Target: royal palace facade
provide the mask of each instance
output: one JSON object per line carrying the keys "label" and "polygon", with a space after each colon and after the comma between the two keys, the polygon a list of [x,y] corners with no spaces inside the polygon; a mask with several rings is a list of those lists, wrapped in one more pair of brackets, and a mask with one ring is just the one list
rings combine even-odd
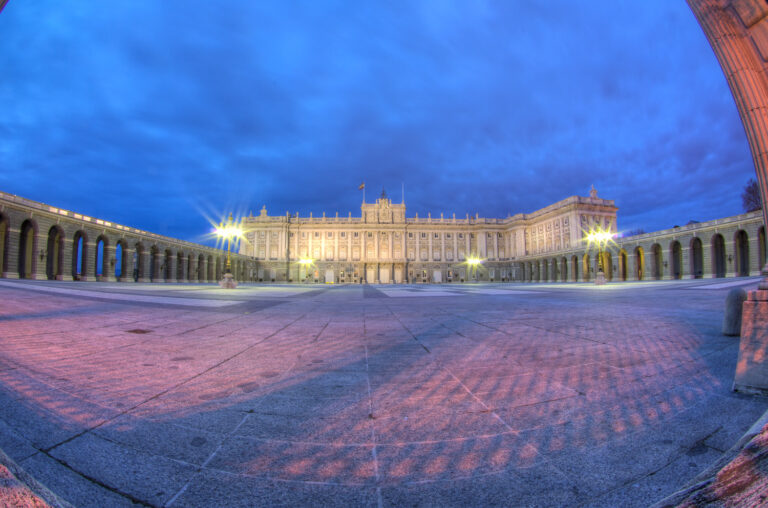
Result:
{"label": "royal palace facade", "polygon": [[523,280],[525,267],[518,260],[539,256],[582,249],[584,233],[597,227],[616,233],[616,208],[613,201],[599,198],[593,188],[589,197],[573,196],[529,214],[519,214],[505,218],[493,218],[444,216],[407,217],[405,203],[394,203],[384,193],[373,203],[362,203],[360,217],[346,216],[300,217],[296,215],[270,216],[264,206],[258,216],[250,215],[243,220],[244,240],[240,244],[239,253],[257,261],[256,281],[346,283],[424,283]]}

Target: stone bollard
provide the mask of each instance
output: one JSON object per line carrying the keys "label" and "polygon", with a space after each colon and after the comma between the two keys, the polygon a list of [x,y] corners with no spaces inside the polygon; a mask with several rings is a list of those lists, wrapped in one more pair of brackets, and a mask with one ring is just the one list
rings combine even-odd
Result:
{"label": "stone bollard", "polygon": [[730,336],[739,336],[741,332],[742,311],[743,303],[746,299],[746,293],[744,289],[740,288],[734,288],[728,293],[725,304],[725,312],[723,320],[722,331],[723,335]]}

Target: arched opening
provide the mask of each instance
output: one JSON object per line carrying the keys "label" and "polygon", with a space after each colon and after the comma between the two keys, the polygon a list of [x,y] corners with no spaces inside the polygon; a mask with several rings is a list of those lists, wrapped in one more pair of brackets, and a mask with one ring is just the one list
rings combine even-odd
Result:
{"label": "arched opening", "polygon": [[8,270],[7,263],[8,238],[9,224],[9,219],[0,213],[0,276],[5,276]]}
{"label": "arched opening", "polygon": [[612,258],[612,254],[608,251],[604,251],[602,254],[603,268],[605,277],[607,281],[612,281],[614,272],[612,262],[613,264]]}
{"label": "arched opening", "polygon": [[561,267],[560,279],[563,283],[568,281],[568,262],[567,258],[563,257],[560,262]]}
{"label": "arched opening", "polygon": [[671,274],[673,279],[682,279],[682,250],[679,241],[673,241],[670,246],[670,256],[672,264],[671,270]]}
{"label": "arched opening", "polygon": [[583,282],[589,282],[591,277],[590,257],[588,252],[583,255],[582,263],[583,267],[582,269],[583,275]]}
{"label": "arched opening", "polygon": [[547,282],[549,279],[549,264],[547,260],[538,261],[541,272],[538,281],[541,282]]}
{"label": "arched opening", "polygon": [[46,274],[48,280],[63,280],[63,260],[64,238],[63,230],[58,226],[52,226],[49,231],[47,241]]}
{"label": "arched opening", "polygon": [[107,240],[105,236],[102,235],[97,238],[96,252],[95,267],[95,272],[98,280],[103,280],[107,272],[108,268],[105,268],[105,263],[109,263],[105,256],[107,248]]}
{"label": "arched opening", "polygon": [[726,267],[725,244],[724,237],[720,234],[714,234],[711,241],[712,261],[712,272],[716,278],[722,278],[726,276]]}
{"label": "arched opening", "polygon": [[207,261],[207,271],[206,280],[209,281],[213,281],[215,273],[214,274],[215,267],[213,263],[213,257],[209,254]]}
{"label": "arched opening", "polygon": [[743,230],[739,230],[734,237],[735,251],[735,272],[737,276],[749,276],[749,257],[748,234]]}
{"label": "arched opening", "polygon": [[663,262],[662,249],[659,244],[654,244],[652,247],[652,274],[654,280],[658,280],[662,279],[663,275]]}
{"label": "arched opening", "polygon": [[126,280],[129,274],[128,263],[128,257],[129,255],[126,251],[126,245],[125,240],[122,239],[117,241],[115,248],[115,260],[114,275],[117,280]]}
{"label": "arched opening", "polygon": [[206,275],[205,270],[206,272],[205,256],[202,254],[198,254],[197,275],[197,282],[201,282],[205,281]]}
{"label": "arched opening", "polygon": [[761,225],[758,231],[758,269],[762,270],[766,263],[766,240],[765,227]]}
{"label": "arched opening", "polygon": [[222,264],[221,259],[220,257],[216,257],[215,264],[215,279],[213,280],[217,281],[221,280],[222,276]]}
{"label": "arched opening", "polygon": [[77,231],[73,238],[72,269],[72,275],[74,280],[83,280],[85,277],[84,269],[85,265],[87,244],[87,237],[83,231]]}
{"label": "arched opening", "polygon": [[628,259],[627,253],[623,248],[619,253],[619,259],[618,276],[621,281],[627,281],[627,257]]}
{"label": "arched opening", "polygon": [[698,237],[694,237],[691,241],[690,248],[690,272],[693,278],[703,278],[703,253],[702,242]]}
{"label": "arched opening", "polygon": [[149,264],[149,278],[151,282],[155,282],[157,280],[158,268],[158,250],[157,246],[153,245],[150,249]]}
{"label": "arched opening", "polygon": [[635,261],[635,276],[636,280],[644,280],[645,268],[644,248],[637,246],[634,251]]}
{"label": "arched opening", "polygon": [[30,220],[25,220],[22,224],[20,231],[19,254],[18,266],[19,272],[19,278],[35,278],[36,266],[35,253],[37,248],[36,241],[36,225]]}

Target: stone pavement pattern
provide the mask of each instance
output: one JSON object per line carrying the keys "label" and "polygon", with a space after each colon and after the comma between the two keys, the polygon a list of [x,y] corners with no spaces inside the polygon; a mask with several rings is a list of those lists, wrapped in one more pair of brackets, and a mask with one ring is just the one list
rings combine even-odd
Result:
{"label": "stone pavement pattern", "polygon": [[[767,399],[730,392],[739,341],[719,334],[727,285],[701,281],[591,285],[488,285],[405,288],[413,295],[389,295],[387,286],[244,286],[226,293],[212,285],[123,285],[23,281],[0,284],[0,448],[49,489],[75,506],[434,505],[646,506],[671,493],[717,459],[768,409]],[[142,296],[136,304],[124,295]]]}

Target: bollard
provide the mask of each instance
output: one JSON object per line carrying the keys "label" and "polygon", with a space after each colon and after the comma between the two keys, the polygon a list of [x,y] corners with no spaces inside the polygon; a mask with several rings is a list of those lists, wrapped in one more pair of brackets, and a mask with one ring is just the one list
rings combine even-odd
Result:
{"label": "bollard", "polygon": [[725,304],[725,312],[723,320],[722,333],[727,336],[739,336],[741,332],[742,309],[746,296],[745,290],[741,288],[734,288],[728,293]]}

